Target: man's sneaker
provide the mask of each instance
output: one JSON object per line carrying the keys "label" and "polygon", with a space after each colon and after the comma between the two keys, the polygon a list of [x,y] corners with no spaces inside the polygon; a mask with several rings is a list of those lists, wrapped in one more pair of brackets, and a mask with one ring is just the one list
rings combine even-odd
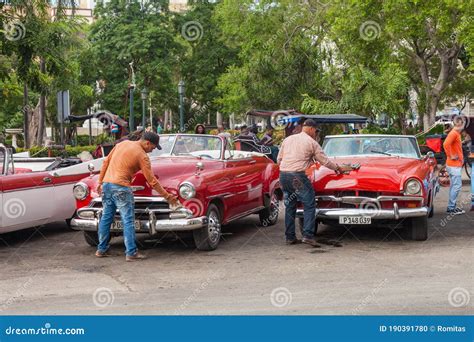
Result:
{"label": "man's sneaker", "polygon": [[146,256],[137,252],[133,255],[129,256],[127,254],[126,259],[126,261],[129,262],[138,261],[143,260],[147,258]]}
{"label": "man's sneaker", "polygon": [[318,244],[314,238],[303,238],[302,241],[302,243],[304,243],[316,248],[320,248],[322,246]]}
{"label": "man's sneaker", "polygon": [[95,256],[99,258],[108,257],[110,256],[107,251],[103,252],[102,252],[98,250],[97,250],[95,254]]}
{"label": "man's sneaker", "polygon": [[462,209],[457,207],[453,209],[448,209],[447,212],[448,214],[453,215],[460,215],[465,214],[465,211]]}
{"label": "man's sneaker", "polygon": [[292,240],[287,239],[286,242],[287,245],[291,245],[300,244],[302,241],[299,239],[296,238]]}

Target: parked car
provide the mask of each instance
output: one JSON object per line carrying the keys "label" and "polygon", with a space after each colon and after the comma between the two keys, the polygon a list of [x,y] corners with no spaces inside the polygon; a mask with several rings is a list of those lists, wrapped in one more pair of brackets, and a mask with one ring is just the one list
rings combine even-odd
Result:
{"label": "parked car", "polygon": [[[187,134],[160,135],[160,144],[163,150],[155,150],[151,154],[152,170],[167,191],[178,196],[183,207],[172,207],[149,186],[141,172],[136,173],[132,183],[135,199],[135,232],[155,236],[169,232],[191,232],[198,250],[214,250],[218,246],[221,236],[221,226],[243,217],[253,214],[259,214],[261,225],[274,225],[278,218],[278,205],[282,195],[279,184],[279,170],[277,165],[264,155],[258,153],[231,150],[227,139],[218,136]],[[102,199],[96,191],[98,176],[96,175],[84,179],[74,186],[74,195],[77,201],[77,215],[72,221],[72,228],[84,231],[85,241],[92,246],[96,246],[98,241],[97,232],[103,206]],[[123,233],[118,212],[110,232],[116,236]]]}
{"label": "parked car", "polygon": [[[88,175],[88,165],[84,163],[76,164],[75,161],[55,158],[28,158],[14,159],[12,151],[0,144],[0,234],[63,220],[69,221],[74,215],[76,208],[74,199],[71,195],[74,183]],[[96,167],[100,167],[102,160],[94,161]]]}
{"label": "parked car", "polygon": [[[428,235],[427,218],[433,216],[434,208],[434,198],[438,190],[437,177],[435,173],[436,161],[432,152],[422,157],[415,136],[389,135],[344,135],[340,136],[326,136],[323,145],[324,152],[337,163],[360,164],[360,168],[343,175],[337,175],[332,170],[317,164],[308,170],[308,174],[313,183],[316,194],[317,206],[317,221],[327,224],[346,225],[370,225],[391,224],[395,229],[404,228],[412,240],[426,240]],[[298,218],[303,218],[303,208],[299,208],[297,212]]]}

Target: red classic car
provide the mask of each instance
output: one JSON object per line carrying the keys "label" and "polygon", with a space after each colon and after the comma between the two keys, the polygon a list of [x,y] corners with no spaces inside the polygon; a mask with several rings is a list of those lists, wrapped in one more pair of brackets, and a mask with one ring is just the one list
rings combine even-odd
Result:
{"label": "red classic car", "polygon": [[[317,220],[326,224],[353,225],[390,224],[396,228],[404,228],[412,240],[427,240],[427,218],[433,216],[433,201],[439,187],[435,173],[436,161],[432,152],[422,157],[416,139],[412,136],[386,135],[343,135],[341,136],[327,136],[323,143],[324,152],[336,162],[357,165],[356,169],[344,175],[337,175],[331,170],[316,164],[308,170],[308,174],[313,183],[316,194],[317,206]],[[303,211],[300,207],[297,212],[299,218],[303,218]]]}
{"label": "red classic car", "polygon": [[[135,218],[136,232],[152,235],[157,235],[168,232],[192,231],[197,248],[201,250],[214,250],[218,245],[221,235],[221,226],[248,215],[258,213],[262,225],[274,225],[278,218],[278,205],[282,195],[279,185],[279,168],[270,159],[259,153],[231,150],[227,139],[218,136],[186,134],[160,135],[160,144],[163,150],[155,150],[150,156],[153,172],[167,191],[178,196],[183,206],[173,208],[148,185],[142,173],[138,171],[132,182],[135,198]],[[97,246],[97,231],[102,209],[102,199],[96,192],[98,175],[84,179],[74,186],[74,195],[77,201],[77,216],[73,219],[71,224],[74,229],[83,230],[86,242],[93,246]],[[112,235],[121,235],[122,228],[118,213],[111,229]]]}
{"label": "red classic car", "polygon": [[[49,158],[14,158],[11,150],[0,144],[0,234],[63,220],[69,221],[74,215],[76,208],[74,199],[71,194],[74,184],[88,174],[88,165],[85,163],[69,166],[77,161]],[[100,167],[102,160],[95,160],[95,167]]]}

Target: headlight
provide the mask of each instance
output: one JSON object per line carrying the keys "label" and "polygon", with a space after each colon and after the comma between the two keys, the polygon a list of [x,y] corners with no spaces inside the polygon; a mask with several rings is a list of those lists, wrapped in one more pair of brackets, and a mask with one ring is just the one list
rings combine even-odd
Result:
{"label": "headlight", "polygon": [[196,193],[194,186],[191,183],[185,182],[179,187],[179,196],[186,200],[194,197]]}
{"label": "headlight", "polygon": [[404,191],[405,195],[421,195],[422,185],[418,180],[414,179],[411,179],[406,182]]}
{"label": "headlight", "polygon": [[78,183],[73,187],[73,191],[74,197],[78,200],[84,200],[89,194],[89,188],[86,184],[82,183]]}

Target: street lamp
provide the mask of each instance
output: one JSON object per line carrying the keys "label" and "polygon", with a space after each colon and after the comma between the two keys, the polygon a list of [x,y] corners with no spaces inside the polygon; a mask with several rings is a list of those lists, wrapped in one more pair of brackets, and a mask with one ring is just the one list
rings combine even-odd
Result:
{"label": "street lamp", "polygon": [[146,101],[148,98],[148,91],[146,87],[144,87],[141,92],[142,106],[142,126],[143,130],[145,130],[146,106]]}
{"label": "street lamp", "polygon": [[184,130],[184,101],[185,89],[185,85],[183,80],[180,80],[178,85],[179,101],[179,105],[180,125],[180,131],[183,132]]}

